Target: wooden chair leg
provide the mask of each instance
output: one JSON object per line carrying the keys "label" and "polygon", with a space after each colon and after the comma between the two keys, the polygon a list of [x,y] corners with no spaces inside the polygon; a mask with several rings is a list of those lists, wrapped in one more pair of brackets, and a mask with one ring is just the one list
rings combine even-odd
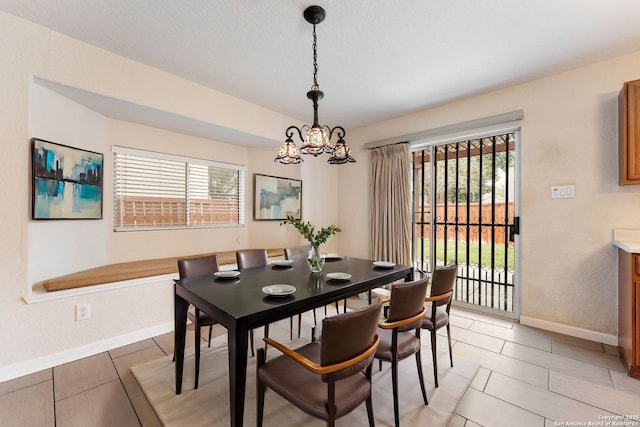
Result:
{"label": "wooden chair leg", "polygon": [[195,378],[194,389],[198,389],[199,377],[200,356],[201,342],[201,329],[199,311],[196,307],[195,312],[196,323],[195,326]]}
{"label": "wooden chair leg", "polygon": [[435,387],[438,387],[438,377],[437,364],[436,343],[436,330],[434,329],[430,331],[431,340],[432,354],[433,363],[434,377]]}
{"label": "wooden chair leg", "polygon": [[250,332],[250,338],[249,336],[250,344],[251,355],[253,358],[255,354],[254,351],[254,336],[253,329],[251,329]]}
{"label": "wooden chair leg", "polygon": [[208,347],[211,347],[212,331],[213,324],[212,326],[211,324],[209,328],[208,343]]}
{"label": "wooden chair leg", "polygon": [[[298,338],[302,337],[301,336],[301,330],[302,318],[302,314],[298,314]],[[314,311],[314,316],[315,314],[315,309]]]}

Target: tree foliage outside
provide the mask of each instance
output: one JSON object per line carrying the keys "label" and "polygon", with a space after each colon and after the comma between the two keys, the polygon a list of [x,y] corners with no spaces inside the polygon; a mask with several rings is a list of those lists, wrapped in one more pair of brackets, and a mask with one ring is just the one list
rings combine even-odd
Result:
{"label": "tree foliage outside", "polygon": [[[452,203],[479,203],[486,197],[490,196],[495,187],[495,195],[499,198],[505,198],[507,194],[506,177],[515,160],[514,149],[505,150],[507,140],[511,141],[513,134],[501,135],[496,144],[497,149],[495,155],[486,149],[485,144],[494,144],[490,137],[479,140],[473,140],[439,146],[436,150],[436,180],[437,184],[435,201],[430,194],[431,176],[427,167],[423,173],[415,173],[416,204],[422,204],[427,205],[447,202]],[[422,162],[423,152],[415,152],[414,157],[414,163],[419,166]],[[456,159],[455,151],[461,152]],[[485,153],[480,154],[480,145]],[[431,165],[425,160],[425,167]],[[471,156],[466,156],[471,150]]]}

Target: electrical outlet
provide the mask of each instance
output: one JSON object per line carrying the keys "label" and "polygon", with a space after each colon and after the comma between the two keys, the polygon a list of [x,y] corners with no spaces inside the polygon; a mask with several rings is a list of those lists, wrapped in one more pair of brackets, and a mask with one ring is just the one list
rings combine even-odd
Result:
{"label": "electrical outlet", "polygon": [[91,318],[91,307],[89,303],[84,303],[86,304],[77,304],[76,307],[76,321],[78,321],[87,320]]}

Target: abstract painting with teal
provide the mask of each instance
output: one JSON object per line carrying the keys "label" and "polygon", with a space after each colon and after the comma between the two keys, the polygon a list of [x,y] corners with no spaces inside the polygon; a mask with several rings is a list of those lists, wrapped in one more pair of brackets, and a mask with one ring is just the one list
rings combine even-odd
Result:
{"label": "abstract painting with teal", "polygon": [[32,139],[33,149],[33,219],[102,219],[103,154],[79,149],[34,138]]}

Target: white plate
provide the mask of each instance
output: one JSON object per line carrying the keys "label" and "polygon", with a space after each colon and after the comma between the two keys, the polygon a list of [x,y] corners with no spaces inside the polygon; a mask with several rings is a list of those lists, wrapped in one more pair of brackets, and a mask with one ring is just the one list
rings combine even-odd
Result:
{"label": "white plate", "polygon": [[374,266],[384,268],[393,268],[395,265],[395,263],[386,261],[377,261],[373,262]]}
{"label": "white plate", "polygon": [[326,277],[329,279],[336,280],[348,280],[352,277],[351,274],[340,272],[334,272],[332,273],[327,273]]}
{"label": "white plate", "polygon": [[262,292],[271,296],[286,296],[296,291],[296,289],[294,286],[283,284],[272,285],[266,286],[262,288]]}
{"label": "white plate", "polygon": [[277,260],[273,261],[273,263],[275,266],[282,267],[288,267],[293,265],[293,260]]}
{"label": "white plate", "polygon": [[241,272],[237,271],[217,271],[219,272],[214,272],[214,275],[219,278],[235,278],[239,276]]}

